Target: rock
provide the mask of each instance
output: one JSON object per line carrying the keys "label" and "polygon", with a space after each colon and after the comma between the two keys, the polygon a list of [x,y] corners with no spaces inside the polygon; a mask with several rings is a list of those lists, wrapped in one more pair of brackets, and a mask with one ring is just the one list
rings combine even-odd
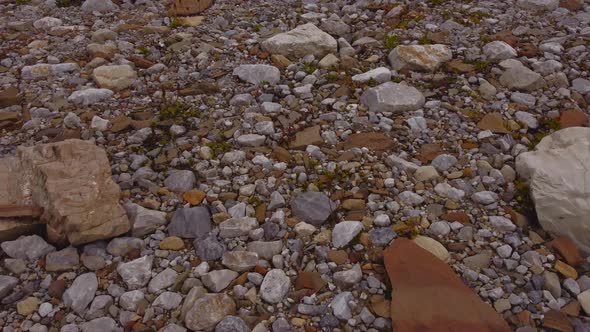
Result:
{"label": "rock", "polygon": [[110,254],[114,256],[124,256],[128,254],[131,250],[136,249],[141,249],[145,246],[143,240],[137,238],[125,237],[120,237],[111,240],[107,246],[106,251]]}
{"label": "rock", "polygon": [[250,332],[251,330],[243,319],[239,317],[235,316],[226,316],[215,328],[215,332]]}
{"label": "rock", "polygon": [[421,166],[415,171],[414,176],[415,177],[417,181],[424,182],[428,182],[433,180],[439,177],[439,175],[435,167],[431,166]]}
{"label": "rock", "polygon": [[452,155],[446,154],[440,154],[440,155],[436,157],[432,160],[431,165],[437,170],[441,172],[447,171],[448,170],[452,167],[458,162],[457,158]]}
{"label": "rock", "polygon": [[129,262],[125,263],[120,263],[117,268],[118,273],[127,285],[129,289],[136,289],[141,288],[147,285],[151,277],[151,271],[153,259],[153,256],[144,256]]}
{"label": "rock", "polygon": [[197,206],[197,207],[177,209],[173,215],[170,223],[168,226],[168,233],[172,236],[177,236],[181,238],[194,238],[199,239],[204,237],[212,230],[212,225],[211,216],[207,207],[203,206]]}
{"label": "rock", "polygon": [[175,309],[179,306],[182,301],[182,295],[172,292],[164,292],[156,298],[152,304],[153,307],[159,307],[165,310],[171,310]]}
{"label": "rock", "polygon": [[36,311],[40,303],[40,300],[34,297],[29,297],[17,303],[17,312],[18,314],[26,317]]}
{"label": "rock", "polygon": [[290,31],[278,34],[266,40],[261,43],[262,48],[266,51],[275,54],[280,54],[288,57],[291,56],[300,58],[310,54],[318,57],[322,57],[328,54],[337,52],[337,41],[327,33],[321,30],[311,23],[301,25]]}
{"label": "rock", "polygon": [[85,0],[81,7],[82,11],[89,14],[95,12],[101,13],[103,14],[113,12],[120,8],[110,0]]}
{"label": "rock", "polygon": [[288,292],[291,286],[291,282],[289,278],[283,270],[277,269],[273,269],[268,272],[265,276],[263,281],[260,287],[260,295],[263,300],[269,303],[273,304],[280,303],[284,299]]}
{"label": "rock", "polygon": [[577,244],[582,251],[590,251],[590,238],[587,234],[590,226],[590,197],[583,181],[579,181],[580,178],[585,178],[587,174],[586,166],[590,161],[590,128],[573,127],[558,131],[543,138],[534,151],[522,153],[516,158],[516,170],[521,177],[528,181],[531,197],[534,203],[540,225],[547,231],[557,234],[568,236]]}
{"label": "rock", "polygon": [[18,286],[19,279],[11,276],[1,275],[0,276],[0,300],[2,299],[12,292],[17,284]]}
{"label": "rock", "polygon": [[588,289],[577,295],[577,299],[586,314],[590,314],[590,289]]}
{"label": "rock", "polygon": [[[61,142],[37,145],[33,147],[19,147],[15,158],[9,158],[9,171],[14,172],[9,186],[0,187],[0,198],[5,196],[3,191],[8,190],[11,194],[7,197],[29,196],[22,191],[27,187],[32,193],[29,203],[44,209],[43,219],[47,221],[46,227],[49,241],[53,243],[78,245],[99,240],[106,239],[126,233],[130,227],[123,208],[119,205],[120,189],[111,176],[111,168],[105,150],[96,146],[92,142],[73,139],[69,139]],[[27,245],[27,247],[38,248],[36,243]],[[36,254],[35,250],[25,254],[30,256]]]}
{"label": "rock", "polygon": [[207,294],[196,300],[191,308],[187,313],[185,320],[186,327],[192,330],[211,330],[221,321],[227,316],[234,315],[236,311],[236,304],[227,294],[223,293],[221,294]]}
{"label": "rock", "polygon": [[130,65],[107,65],[98,67],[93,70],[93,78],[100,88],[104,88],[116,91],[122,90],[127,88],[134,84],[137,78],[137,74]]}
{"label": "rock", "polygon": [[166,268],[161,272],[151,279],[148,285],[148,291],[152,293],[156,293],[161,290],[165,289],[174,284],[179,274],[174,270],[170,268]]}
{"label": "rock", "polygon": [[81,326],[81,332],[115,332],[117,329],[117,324],[112,318],[108,317],[100,317],[102,318],[97,318],[88,322],[83,323]]}
{"label": "rock", "polygon": [[275,255],[280,254],[283,248],[283,243],[279,240],[277,241],[271,241],[267,242],[263,241],[252,241],[247,244],[247,250],[258,254],[260,258],[270,260]]}
{"label": "rock", "polygon": [[379,67],[370,71],[352,76],[353,82],[364,83],[372,80],[378,83],[383,83],[391,80],[391,72],[389,68],[383,67]]}
{"label": "rock", "polygon": [[561,297],[562,291],[558,275],[555,273],[549,271],[545,271],[543,275],[544,279],[544,289],[548,290],[556,299],[560,297]]}
{"label": "rock", "polygon": [[124,206],[131,224],[131,235],[134,237],[141,237],[153,233],[160,227],[166,224],[166,213],[160,211],[147,209],[135,203],[126,203]]}
{"label": "rock", "polygon": [[103,119],[97,116],[94,116],[91,121],[91,123],[90,127],[98,131],[105,131],[108,129],[110,122],[109,120]]}
{"label": "rock", "polygon": [[318,126],[313,126],[305,129],[296,133],[295,138],[290,144],[290,148],[294,149],[307,148],[308,145],[318,145],[324,142],[320,133],[321,128]]}
{"label": "rock", "polygon": [[9,87],[0,91],[0,108],[3,108],[11,106],[20,104],[20,103],[22,99],[17,88],[13,87]]}
{"label": "rock", "polygon": [[516,66],[510,68],[503,72],[499,79],[500,84],[509,89],[530,92],[540,89],[546,86],[546,82],[544,80],[542,76],[524,66]]}
{"label": "rock", "polygon": [[348,320],[352,318],[352,314],[351,310],[349,306],[349,302],[353,302],[354,298],[351,292],[343,292],[334,296],[330,305],[333,313],[338,319],[343,320]]}
{"label": "rock", "polygon": [[491,332],[510,331],[508,324],[489,306],[481,301],[473,291],[465,286],[461,280],[448,265],[414,243],[410,240],[403,238],[398,238],[384,252],[384,260],[388,275],[391,281],[393,296],[391,302],[391,316],[397,318],[393,320],[394,330],[399,331],[417,331],[421,330],[444,331],[472,331]]}
{"label": "rock", "polygon": [[565,236],[560,236],[548,243],[548,245],[558,251],[560,255],[564,258],[569,265],[575,266],[579,266],[583,261],[582,255],[576,245],[569,237]]}
{"label": "rock", "polygon": [[486,114],[478,123],[477,128],[484,130],[488,130],[494,133],[499,133],[506,134],[511,132],[507,127],[506,123],[502,117],[501,113],[494,112]]}
{"label": "rock", "polygon": [[348,270],[340,271],[334,273],[333,277],[335,284],[343,288],[349,288],[354,286],[362,280],[362,272],[361,268],[359,264],[355,264],[352,268]]}
{"label": "rock", "polygon": [[46,263],[45,267],[48,272],[58,272],[72,270],[77,268],[79,264],[79,257],[77,249],[72,247],[68,247],[64,249],[56,252],[49,253],[46,257]]}
{"label": "rock", "polygon": [[335,55],[331,54],[328,54],[322,58],[318,63],[318,67],[324,69],[329,69],[337,66],[340,61]]}
{"label": "rock", "polygon": [[22,236],[18,239],[13,241],[6,241],[1,243],[0,246],[5,253],[12,258],[16,258],[34,260],[44,256],[47,254],[56,250],[54,246],[50,245],[42,238],[37,235]]}
{"label": "rock", "polygon": [[324,224],[332,213],[336,210],[336,204],[330,200],[330,198],[323,193],[319,192],[306,192],[297,196],[291,203],[291,208],[293,215],[303,221],[311,224],[317,226]]}
{"label": "rock", "polygon": [[390,82],[386,82],[376,87],[370,88],[363,93],[360,100],[365,105],[369,107],[370,111],[378,113],[383,112],[389,112],[400,113],[417,110],[423,106],[425,102],[425,99],[421,92],[414,88],[406,85]]}
{"label": "rock", "polygon": [[86,106],[95,104],[103,101],[110,98],[114,95],[114,92],[108,89],[96,88],[88,88],[90,89],[79,90],[72,93],[68,98],[68,100],[76,104]]}
{"label": "rock", "polygon": [[258,254],[253,252],[245,251],[232,251],[224,253],[222,260],[222,264],[234,271],[241,272],[250,270],[256,266],[258,262]]}
{"label": "rock", "polygon": [[526,9],[539,12],[542,11],[552,11],[558,8],[559,4],[559,0],[517,0],[517,6]]}
{"label": "rock", "polygon": [[182,250],[185,246],[183,240],[180,238],[175,236],[171,236],[166,238],[165,238],[160,242],[159,247],[160,249],[165,250],[171,250],[175,251]]}
{"label": "rock", "polygon": [[239,274],[234,271],[226,269],[221,270],[215,270],[208,273],[201,277],[204,286],[210,290],[217,293],[225,289],[233,280],[237,278]]}
{"label": "rock", "polygon": [[508,59],[517,57],[517,53],[515,49],[504,41],[500,41],[496,40],[498,41],[493,41],[487,44],[483,48],[483,52],[486,56],[488,60],[494,62],[499,62]]}
{"label": "rock", "polygon": [[443,63],[452,60],[452,52],[449,46],[440,44],[433,44],[431,45],[401,45],[396,47],[389,53],[388,57],[389,61],[393,68],[398,71],[406,69],[409,70],[425,71],[432,72],[439,68]]}
{"label": "rock", "polygon": [[339,248],[344,247],[350,243],[360,232],[363,228],[363,224],[358,221],[342,221],[334,226],[332,233],[332,243],[335,248]]}
{"label": "rock", "polygon": [[171,323],[167,325],[167,326],[160,330],[160,332],[184,332],[188,331],[183,327],[179,325],[172,323]]}
{"label": "rock", "polygon": [[104,317],[106,314],[109,308],[113,303],[113,298],[109,295],[100,295],[95,297],[85,315],[85,319],[94,319],[100,317]]}
{"label": "rock", "polygon": [[584,95],[590,92],[590,80],[582,78],[577,78],[573,80],[572,81],[572,89]]}
{"label": "rock", "polygon": [[264,145],[267,136],[255,134],[246,134],[238,137],[236,141],[242,146],[249,147],[256,147]]}
{"label": "rock", "polygon": [[69,288],[65,292],[63,295],[63,303],[74,311],[79,314],[83,313],[92,301],[98,288],[98,282],[96,274],[91,272],[83,274],[77,277]]}
{"label": "rock", "polygon": [[349,136],[344,143],[338,145],[338,148],[341,149],[348,150],[354,148],[366,148],[372,151],[376,151],[378,152],[390,150],[396,145],[395,141],[390,137],[382,133],[374,132],[368,132],[366,133],[356,133]]}
{"label": "rock", "polygon": [[164,185],[171,191],[183,193],[189,191],[194,188],[197,180],[194,174],[191,170],[172,170],[169,175],[164,181]]}
{"label": "rock", "polygon": [[448,262],[450,258],[450,255],[446,248],[439,242],[429,237],[419,235],[413,239],[414,243],[426,250],[444,262]]}
{"label": "rock", "polygon": [[198,238],[193,242],[195,249],[196,253],[199,258],[206,261],[215,260],[221,258],[226,249],[225,245],[219,241],[215,236],[209,236],[203,239]]}
{"label": "rock", "polygon": [[241,65],[233,70],[233,75],[238,76],[242,80],[252,84],[259,85],[264,82],[273,85],[279,83],[280,79],[280,70],[276,67],[270,65],[258,64],[249,64],[245,65]]}
{"label": "rock", "polygon": [[143,292],[139,290],[134,290],[122,294],[119,299],[119,306],[125,310],[134,311],[138,309],[139,304],[143,301],[145,297]]}
{"label": "rock", "polygon": [[584,112],[576,110],[565,110],[561,112],[559,119],[560,127],[562,129],[572,127],[584,127],[588,125],[588,116]]}
{"label": "rock", "polygon": [[170,8],[168,12],[170,16],[180,16],[193,15],[201,13],[213,5],[213,0],[174,0],[170,6]]}

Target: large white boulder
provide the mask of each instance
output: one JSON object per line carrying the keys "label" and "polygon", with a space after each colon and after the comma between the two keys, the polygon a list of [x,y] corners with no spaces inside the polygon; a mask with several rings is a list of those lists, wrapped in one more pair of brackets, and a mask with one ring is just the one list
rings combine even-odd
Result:
{"label": "large white boulder", "polygon": [[558,234],[568,236],[574,240],[583,251],[590,252],[590,128],[578,127],[573,127],[558,131],[542,139],[534,151],[523,153],[516,158],[516,168],[519,175],[529,181],[530,191],[541,226],[547,231]]}
{"label": "large white boulder", "polygon": [[307,23],[287,32],[278,34],[262,42],[262,48],[267,51],[274,54],[278,54],[300,58],[305,56],[311,54],[317,57],[322,57],[328,54],[337,52],[337,40],[311,23]]}

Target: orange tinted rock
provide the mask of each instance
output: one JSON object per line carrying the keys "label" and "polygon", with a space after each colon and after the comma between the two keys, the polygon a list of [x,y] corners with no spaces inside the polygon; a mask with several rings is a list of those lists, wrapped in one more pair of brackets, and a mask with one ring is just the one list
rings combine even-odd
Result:
{"label": "orange tinted rock", "polygon": [[192,15],[200,13],[209,8],[213,4],[213,0],[174,0],[170,8],[169,13],[172,16],[177,16]]}
{"label": "orange tinted rock", "polygon": [[470,221],[469,215],[466,213],[462,211],[459,211],[455,212],[451,212],[441,215],[441,219],[451,222],[457,221],[463,224],[468,224]]}
{"label": "orange tinted rock", "polygon": [[193,189],[193,190],[185,192],[183,195],[184,200],[192,205],[199,205],[203,200],[206,196],[206,193],[202,191]]}
{"label": "orange tinted rock", "polygon": [[299,273],[295,282],[295,290],[306,289],[310,289],[317,293],[322,288],[328,283],[321,278],[321,274],[318,272],[312,272],[304,271]]}
{"label": "orange tinted rock", "polygon": [[572,325],[569,321],[566,314],[558,311],[553,310],[549,310],[544,316],[543,323],[543,327],[554,329],[558,331],[565,332],[573,332],[574,330]]}
{"label": "orange tinted rock", "polygon": [[583,0],[560,0],[559,7],[567,9],[570,11],[574,11],[581,10],[583,7]]}
{"label": "orange tinted rock", "polygon": [[578,127],[582,127],[588,125],[588,117],[584,112],[576,110],[565,110],[561,112],[559,119],[560,128]]}
{"label": "orange tinted rock", "polygon": [[370,132],[364,133],[353,134],[349,136],[345,142],[339,145],[339,148],[343,150],[348,150],[355,147],[360,148],[365,147],[373,151],[384,151],[389,150],[393,148],[395,144],[392,138],[382,133],[374,132]]}
{"label": "orange tinted rock", "polygon": [[568,264],[573,266],[577,266],[581,264],[583,259],[579,250],[573,241],[569,237],[561,236],[550,242],[549,241],[549,246],[557,250],[560,255],[565,259]]}
{"label": "orange tinted rock", "polygon": [[348,254],[346,251],[342,250],[332,250],[328,252],[328,259],[333,262],[334,262],[339,265],[344,264],[348,261]]}
{"label": "orange tinted rock", "polygon": [[507,332],[511,331],[508,325],[492,307],[484,303],[472,290],[465,286],[461,280],[448,265],[414,243],[410,240],[403,238],[397,238],[391,246],[384,251],[384,262],[391,282],[393,295],[391,303],[391,314],[395,332],[470,332],[474,331],[483,332]]}

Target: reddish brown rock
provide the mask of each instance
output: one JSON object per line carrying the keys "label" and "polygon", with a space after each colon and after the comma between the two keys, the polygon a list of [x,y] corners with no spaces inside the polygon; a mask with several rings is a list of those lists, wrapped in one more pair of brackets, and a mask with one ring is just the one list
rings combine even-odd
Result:
{"label": "reddish brown rock", "polygon": [[403,238],[397,238],[391,246],[384,251],[384,262],[391,282],[393,295],[391,303],[391,314],[395,332],[507,332],[511,331],[508,325],[496,311],[482,301],[472,290],[465,286],[461,280],[448,265],[414,243],[410,240]]}
{"label": "reddish brown rock", "polygon": [[449,212],[442,215],[441,214],[441,219],[451,222],[457,221],[463,224],[468,224],[470,221],[469,215],[466,213],[462,211],[458,211],[456,212]]}
{"label": "reddish brown rock", "polygon": [[172,16],[181,16],[192,15],[200,13],[212,6],[214,0],[174,0],[170,8],[169,13]]}
{"label": "reddish brown rock", "polygon": [[574,11],[581,10],[583,7],[583,0],[560,0],[559,7],[567,9],[570,11]]}
{"label": "reddish brown rock", "polygon": [[61,279],[55,280],[57,281],[52,282],[48,288],[48,294],[53,297],[58,299],[62,299],[61,298],[66,289],[66,284],[65,280]]}
{"label": "reddish brown rock", "polygon": [[12,87],[8,88],[8,89],[0,91],[0,108],[3,108],[11,106],[20,104],[21,100],[21,98],[19,95],[19,90],[16,88]]}
{"label": "reddish brown rock", "polygon": [[588,123],[588,116],[584,112],[577,110],[565,110],[561,112],[559,119],[560,128],[579,127],[585,127]]}
{"label": "reddish brown rock", "polygon": [[299,273],[295,282],[295,290],[306,289],[310,289],[317,293],[322,288],[328,283],[321,278],[321,274],[318,272],[312,272],[304,271]]}
{"label": "reddish brown rock", "polygon": [[569,265],[576,266],[580,265],[582,263],[583,259],[579,250],[574,242],[568,237],[564,236],[561,236],[548,243],[548,245],[558,251],[558,252],[566,261]]}
{"label": "reddish brown rock", "polygon": [[367,133],[363,133],[353,134],[349,136],[345,142],[339,145],[339,149],[348,150],[355,147],[360,148],[365,147],[373,151],[384,151],[389,150],[393,148],[395,144],[392,138],[382,133],[372,132]]}
{"label": "reddish brown rock", "polygon": [[538,48],[533,44],[529,43],[523,43],[525,44],[521,44],[518,48],[518,56],[524,56],[529,58],[532,57],[536,56],[538,52]]}

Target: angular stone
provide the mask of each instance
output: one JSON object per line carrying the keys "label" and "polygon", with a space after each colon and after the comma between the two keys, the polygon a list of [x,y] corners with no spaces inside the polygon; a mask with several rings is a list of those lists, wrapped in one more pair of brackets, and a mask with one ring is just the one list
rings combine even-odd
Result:
{"label": "angular stone", "polygon": [[294,216],[305,222],[309,223],[316,226],[319,226],[325,223],[328,218],[336,209],[336,204],[330,200],[330,198],[323,193],[319,192],[306,192],[297,196],[291,203],[291,209]]}
{"label": "angular stone", "polygon": [[246,65],[242,65],[238,67],[233,70],[233,75],[238,76],[242,80],[252,84],[258,85],[264,82],[273,85],[279,83],[280,79],[280,72],[278,68],[270,65],[258,64],[248,64]]}
{"label": "angular stone", "polygon": [[493,41],[487,44],[483,48],[483,52],[486,56],[489,61],[495,62],[499,62],[503,60],[517,57],[517,53],[515,49],[511,46],[505,42],[497,40],[498,41]]}
{"label": "angular stone", "polygon": [[205,237],[212,229],[211,215],[207,207],[203,206],[197,206],[197,207],[177,209],[172,217],[172,219],[168,227],[168,233],[172,236],[177,236],[181,238],[195,238],[199,239]]}
{"label": "angular stone", "polygon": [[332,243],[335,248],[340,248],[345,246],[349,244],[360,232],[363,228],[363,224],[358,221],[342,221],[334,226],[332,233]]}
{"label": "angular stone", "polygon": [[179,274],[174,270],[170,268],[166,268],[166,269],[159,273],[151,279],[148,285],[148,291],[152,293],[156,293],[174,284]]}
{"label": "angular stone", "polygon": [[153,260],[153,256],[144,256],[129,262],[125,263],[120,263],[117,268],[118,273],[127,285],[129,289],[138,289],[143,287],[147,285],[151,277],[151,271]]}
{"label": "angular stone", "polygon": [[263,241],[252,241],[247,244],[247,250],[253,252],[257,253],[260,258],[270,260],[275,255],[280,254],[283,248],[283,244],[281,240],[276,241],[271,241],[267,242]]}
{"label": "angular stone", "polygon": [[197,256],[201,259],[205,261],[217,260],[222,257],[226,250],[225,245],[221,242],[214,236],[209,236],[203,239],[197,238],[193,243]]}
{"label": "angular stone", "polygon": [[583,258],[579,250],[576,245],[569,237],[565,236],[561,236],[548,243],[548,245],[558,251],[561,256],[565,259],[567,263],[573,266],[579,266],[583,262]]}
{"label": "angular stone", "polygon": [[196,178],[193,171],[188,170],[172,170],[169,176],[165,179],[164,184],[169,190],[176,192],[186,192],[194,188],[196,182]]}
{"label": "angular stone", "polygon": [[125,310],[134,311],[136,311],[141,301],[144,300],[145,296],[143,292],[139,290],[134,290],[122,294],[119,298],[119,306]]}
{"label": "angular stone", "polygon": [[369,107],[370,111],[378,113],[385,112],[404,113],[402,112],[414,111],[422,107],[425,102],[425,98],[420,91],[413,87],[406,85],[391,82],[387,82],[367,90],[361,95],[360,102]]}
{"label": "angular stone", "polygon": [[104,14],[112,12],[118,10],[119,7],[110,0],[85,0],[81,7],[81,10],[86,13],[91,13],[96,12]]}
{"label": "angular stone", "polygon": [[215,332],[249,332],[251,331],[249,327],[243,319],[239,317],[235,316],[227,316],[215,327]]}
{"label": "angular stone", "polygon": [[234,271],[226,269],[221,270],[215,270],[208,273],[201,277],[204,286],[210,290],[216,293],[221,291],[227,287],[233,280],[237,278],[239,274]]}
{"label": "angular stone", "polygon": [[98,67],[93,70],[93,78],[100,87],[116,91],[124,89],[134,84],[137,78],[137,75],[133,68],[129,65],[106,65]]}
{"label": "angular stone", "polygon": [[267,302],[272,304],[279,303],[284,299],[288,292],[290,288],[291,284],[289,277],[285,274],[283,270],[277,269],[273,269],[268,272],[265,276],[263,281],[260,287],[260,294],[261,298]]}
{"label": "angular stone", "polygon": [[414,243],[426,250],[444,262],[448,262],[450,258],[450,255],[446,248],[439,242],[429,237],[420,235],[413,239]]}
{"label": "angular stone", "polygon": [[258,262],[258,254],[253,252],[245,251],[232,251],[224,253],[222,260],[222,264],[234,271],[241,272],[250,270],[256,266]]}
{"label": "angular stone", "polygon": [[388,275],[391,281],[393,295],[391,303],[391,314],[395,331],[459,331],[506,332],[511,331],[507,323],[491,307],[484,303],[480,299],[472,290],[465,286],[461,280],[448,265],[414,243],[410,240],[403,238],[398,238],[384,252],[384,260]]}
{"label": "angular stone", "polygon": [[378,68],[368,71],[364,73],[352,76],[353,82],[364,83],[372,80],[379,83],[383,83],[389,81],[391,78],[391,72],[389,68],[383,67],[378,67]]}
{"label": "angular stone", "polygon": [[334,54],[337,53],[337,41],[327,33],[321,30],[311,23],[301,25],[290,31],[278,34],[266,40],[261,43],[262,48],[266,51],[275,54],[280,54],[288,57],[291,56],[300,58],[310,54],[318,57],[322,57],[330,53]]}
{"label": "angular stone", "polygon": [[196,300],[191,308],[187,313],[185,319],[185,323],[186,327],[192,330],[211,330],[222,320],[227,316],[236,314],[236,305],[233,299],[223,292],[222,294],[207,294]]}
{"label": "angular stone", "polygon": [[333,277],[335,284],[342,288],[349,288],[354,286],[362,280],[362,270],[359,264],[355,264],[352,268],[348,270],[340,271],[334,273]]}
{"label": "angular stone", "polygon": [[98,280],[95,273],[86,273],[77,277],[69,288],[65,292],[63,295],[63,300],[65,305],[74,311],[79,314],[83,313],[94,298],[94,296],[98,288]]}
{"label": "angular stone", "polygon": [[69,247],[62,250],[54,252],[49,253],[46,257],[46,263],[45,267],[48,272],[55,272],[72,270],[77,268],[79,264],[79,257],[77,249],[72,247]]}
{"label": "angular stone", "polygon": [[102,318],[97,318],[88,322],[83,323],[81,326],[81,332],[115,332],[117,328],[116,322],[110,317],[100,317]]}
{"label": "angular stone", "polygon": [[21,100],[20,94],[18,89],[14,87],[9,87],[9,88],[2,90],[0,90],[0,108],[3,108],[11,106],[20,104]]}
{"label": "angular stone", "polygon": [[50,245],[42,238],[37,235],[22,236],[18,239],[13,241],[6,241],[1,243],[0,246],[5,253],[12,258],[16,258],[34,260],[44,256],[47,254],[56,250],[54,246]]}
{"label": "angular stone", "polygon": [[412,70],[432,72],[439,68],[444,63],[452,59],[452,51],[447,45],[437,44],[433,44],[431,45],[401,45],[396,47],[389,53],[388,57],[389,61],[393,68],[398,71],[403,70]]}
{"label": "angular stone", "polygon": [[164,292],[156,298],[152,304],[153,307],[157,307],[161,308],[165,310],[171,310],[175,309],[179,306],[182,301],[182,295],[172,292]]}
{"label": "angular stone", "polygon": [[166,213],[160,211],[147,209],[135,203],[128,203],[124,205],[130,222],[132,226],[131,235],[134,237],[141,237],[153,233],[160,227],[166,224]]}
{"label": "angular stone", "polygon": [[504,134],[510,133],[510,131],[507,127],[505,122],[500,113],[494,112],[486,114],[478,123],[477,128],[484,130],[489,130],[495,133],[499,133]]}
{"label": "angular stone", "polygon": [[354,148],[366,148],[372,151],[380,152],[389,150],[393,149],[396,144],[394,140],[389,136],[383,133],[377,132],[369,132],[365,133],[356,133],[349,136],[344,143],[338,145],[338,149],[348,150]]}
{"label": "angular stone", "polygon": [[110,98],[114,95],[114,92],[108,89],[89,88],[89,89],[74,91],[68,98],[68,100],[76,104],[86,106],[95,104]]}
{"label": "angular stone", "polygon": [[120,238],[115,238],[110,241],[105,250],[110,254],[114,256],[124,256],[128,254],[131,250],[136,249],[140,249],[140,250],[144,247],[144,243],[142,239],[135,238],[129,237],[118,237]]}
{"label": "angular stone", "polygon": [[290,144],[290,148],[295,149],[305,148],[309,145],[317,145],[323,143],[323,140],[321,136],[320,131],[321,130],[320,126],[313,126],[305,129],[296,133],[295,138]]}
{"label": "angular stone", "polygon": [[528,181],[530,192],[540,224],[545,230],[553,233],[567,236],[573,240],[582,251],[590,251],[590,196],[585,182],[579,180],[587,178],[587,166],[590,162],[590,128],[576,127],[563,129],[543,138],[534,151],[526,152],[519,155],[516,160],[516,170],[521,177]]}
{"label": "angular stone", "polygon": [[531,70],[524,66],[515,66],[508,69],[500,76],[499,81],[501,85],[509,89],[514,90],[519,90],[528,92],[532,92],[538,89],[540,89],[546,86],[546,82],[541,75]]}

